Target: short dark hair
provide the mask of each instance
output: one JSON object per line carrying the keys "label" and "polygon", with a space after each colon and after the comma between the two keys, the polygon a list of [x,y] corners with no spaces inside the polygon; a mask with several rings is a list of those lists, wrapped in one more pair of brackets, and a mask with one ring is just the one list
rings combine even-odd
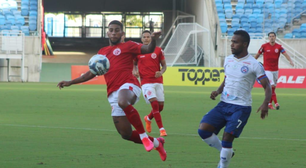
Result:
{"label": "short dark hair", "polygon": [[269,31],[268,36],[271,34],[274,34],[276,37],[276,33],[274,32],[270,32]]}
{"label": "short dark hair", "polygon": [[108,25],[109,27],[111,24],[115,24],[120,26],[121,30],[123,30],[123,25],[120,21],[116,20],[111,21]]}
{"label": "short dark hair", "polygon": [[151,34],[151,31],[147,30],[144,30],[142,33],[142,34],[147,33]]}
{"label": "short dark hair", "polygon": [[250,37],[248,33],[246,31],[242,30],[237,30],[232,34],[237,35],[239,35],[243,37],[244,42],[247,42],[249,47],[250,41]]}

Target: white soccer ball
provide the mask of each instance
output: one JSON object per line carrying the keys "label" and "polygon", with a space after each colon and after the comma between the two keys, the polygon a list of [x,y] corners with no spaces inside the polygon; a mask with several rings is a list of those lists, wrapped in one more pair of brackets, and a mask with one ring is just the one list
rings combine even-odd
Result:
{"label": "white soccer ball", "polygon": [[89,68],[91,72],[95,75],[103,75],[108,72],[108,71],[110,67],[110,63],[108,59],[105,55],[95,54],[97,55],[92,56],[88,63]]}

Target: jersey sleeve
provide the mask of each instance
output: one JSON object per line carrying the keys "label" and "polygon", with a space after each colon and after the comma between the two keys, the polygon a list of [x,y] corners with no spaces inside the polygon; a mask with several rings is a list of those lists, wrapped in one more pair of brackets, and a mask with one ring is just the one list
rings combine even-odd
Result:
{"label": "jersey sleeve", "polygon": [[159,54],[160,60],[165,60],[164,52],[160,47],[159,49]]}
{"label": "jersey sleeve", "polygon": [[262,54],[264,51],[264,45],[262,45],[258,51],[259,54]]}
{"label": "jersey sleeve", "polygon": [[263,66],[260,62],[256,62],[258,63],[254,65],[254,69],[256,76],[256,78],[260,80],[261,79],[266,76],[265,71]]}
{"label": "jersey sleeve", "polygon": [[285,53],[286,52],[284,48],[280,45],[280,51],[281,53]]}
{"label": "jersey sleeve", "polygon": [[140,55],[141,53],[141,48],[143,44],[131,41],[129,41],[125,43],[128,43],[129,50],[131,54],[133,54]]}

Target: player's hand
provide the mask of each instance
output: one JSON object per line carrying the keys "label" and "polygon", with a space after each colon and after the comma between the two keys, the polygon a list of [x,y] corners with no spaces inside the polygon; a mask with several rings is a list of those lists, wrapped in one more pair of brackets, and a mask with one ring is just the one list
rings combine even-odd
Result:
{"label": "player's hand", "polygon": [[155,76],[155,78],[158,78],[162,76],[162,72],[160,71],[156,71]]}
{"label": "player's hand", "polygon": [[71,85],[71,82],[69,81],[62,81],[58,83],[57,86],[57,88],[58,86],[60,90],[61,89],[65,87],[67,87]]}
{"label": "player's hand", "polygon": [[257,112],[261,111],[261,118],[264,119],[266,119],[264,118],[268,116],[268,104],[265,103],[263,104],[258,108]]}
{"label": "player's hand", "polygon": [[294,67],[294,63],[291,61],[290,60],[290,65]]}
{"label": "player's hand", "polygon": [[214,100],[215,100],[215,98],[220,94],[216,91],[212,91],[212,92],[210,96],[211,99]]}
{"label": "player's hand", "polygon": [[161,35],[161,31],[157,31],[159,32],[154,32],[151,34],[151,38],[155,40],[157,40]]}

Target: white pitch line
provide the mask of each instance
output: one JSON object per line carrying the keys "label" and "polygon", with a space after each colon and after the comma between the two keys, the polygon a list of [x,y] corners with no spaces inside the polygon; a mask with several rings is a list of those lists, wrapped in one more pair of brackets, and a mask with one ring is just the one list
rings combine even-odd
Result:
{"label": "white pitch line", "polygon": [[[81,130],[98,131],[116,132],[118,131],[114,130],[106,129],[86,128],[68,127],[64,127],[50,126],[30,125],[26,125],[10,124],[9,124],[0,124],[0,126],[4,126],[19,127],[35,128],[39,128],[56,129],[64,129],[77,130]],[[250,139],[267,140],[271,140],[288,141],[306,141],[306,139],[297,139],[279,138],[273,138],[255,137],[238,137],[241,139]],[[168,133],[168,135],[173,135],[188,136],[192,136],[196,137],[199,135],[195,134],[190,134],[172,133]],[[154,133],[158,133],[156,132],[151,132]]]}

